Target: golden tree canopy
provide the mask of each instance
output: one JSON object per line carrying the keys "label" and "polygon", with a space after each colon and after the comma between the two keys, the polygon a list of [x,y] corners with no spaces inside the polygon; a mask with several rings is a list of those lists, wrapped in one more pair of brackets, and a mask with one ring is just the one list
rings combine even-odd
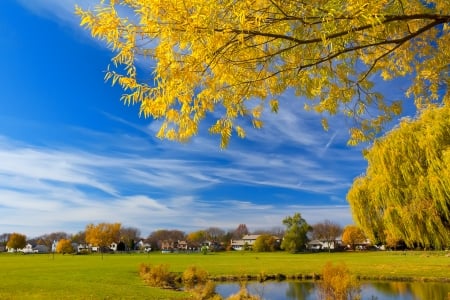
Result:
{"label": "golden tree canopy", "polygon": [[244,137],[247,122],[257,128],[264,126],[260,115],[267,108],[274,112],[278,111],[280,96],[288,90],[294,90],[297,96],[307,98],[304,107],[324,114],[323,127],[328,128],[326,116],[341,113],[349,117],[355,122],[350,131],[350,143],[370,139],[390,120],[401,111],[400,102],[385,98],[374,89],[374,81],[380,77],[386,80],[409,75],[410,85],[406,94],[414,98],[418,106],[430,102],[439,102],[448,96],[450,54],[449,45],[450,6],[447,0],[258,0],[235,1],[197,0],[102,0],[92,11],[75,8],[82,25],[91,30],[93,36],[105,41],[115,54],[106,74],[106,79],[120,85],[125,92],[122,98],[126,104],[139,103],[141,115],[163,120],[157,137],[185,141],[198,132],[199,124],[208,114],[215,118],[209,129],[211,133],[220,134],[222,147],[226,147],[232,134]]}
{"label": "golden tree canopy", "polygon": [[349,225],[344,228],[342,235],[342,242],[346,245],[348,245],[354,250],[357,244],[361,244],[365,242],[366,238],[365,234],[363,230],[357,226],[353,225]]}
{"label": "golden tree canopy", "polygon": [[15,250],[23,248],[26,246],[26,236],[22,234],[18,233],[12,233],[9,237],[8,241],[6,245],[9,249],[15,249]]}
{"label": "golden tree canopy", "polygon": [[114,242],[118,242],[120,238],[120,234],[121,224],[119,223],[100,223],[96,225],[92,224],[87,225],[85,230],[86,234],[86,241],[94,246],[105,247],[109,245]]}
{"label": "golden tree canopy", "polygon": [[366,174],[356,179],[347,196],[354,217],[359,224],[372,239],[380,239],[385,242],[392,240],[402,240],[409,246],[420,245],[426,247],[444,248],[450,246],[450,107],[446,105],[441,107],[428,107],[416,120],[404,119],[400,125],[374,144],[365,154],[368,164]]}
{"label": "golden tree canopy", "polygon": [[74,251],[74,249],[72,245],[72,241],[69,239],[60,239],[57,244],[56,247],[56,252],[59,253],[65,254],[66,253],[73,253]]}

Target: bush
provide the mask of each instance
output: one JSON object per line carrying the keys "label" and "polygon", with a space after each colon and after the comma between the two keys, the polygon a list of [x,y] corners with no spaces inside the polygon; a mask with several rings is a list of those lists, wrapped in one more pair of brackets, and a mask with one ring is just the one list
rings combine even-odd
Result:
{"label": "bush", "polygon": [[191,266],[183,272],[182,277],[182,282],[183,282],[185,286],[193,286],[197,284],[205,284],[207,281],[209,276],[207,272],[203,269],[199,269],[195,266]]}
{"label": "bush", "polygon": [[357,280],[350,272],[346,265],[342,263],[342,264],[334,266],[330,261],[323,267],[323,279],[319,287],[319,291],[320,299],[335,300],[360,299],[360,293],[359,284]]}
{"label": "bush", "polygon": [[181,279],[183,283],[186,290],[190,291],[195,299],[202,300],[218,300],[222,299],[215,291],[215,285],[212,281],[208,280],[209,275],[205,270],[199,269],[195,266],[191,266],[183,272]]}
{"label": "bush", "polygon": [[173,288],[175,284],[175,274],[169,272],[169,266],[162,264],[154,266],[149,265],[145,264],[141,264],[139,268],[139,272],[141,277],[143,278],[145,282],[151,286],[155,287],[168,288]]}

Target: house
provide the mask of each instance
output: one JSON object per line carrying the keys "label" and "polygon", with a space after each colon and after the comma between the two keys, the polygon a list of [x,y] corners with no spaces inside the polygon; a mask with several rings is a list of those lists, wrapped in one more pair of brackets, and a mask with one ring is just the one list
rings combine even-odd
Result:
{"label": "house", "polygon": [[37,253],[49,253],[49,247],[45,245],[37,245],[32,249]]}
{"label": "house", "polygon": [[161,250],[165,252],[169,251],[173,251],[175,248],[175,242],[171,240],[164,240],[162,241],[161,242]]}
{"label": "house", "polygon": [[316,240],[309,241],[307,244],[307,249],[313,251],[319,251],[323,249],[324,243],[322,241],[315,239]]}
{"label": "house", "polygon": [[238,250],[238,251],[242,250],[251,249],[256,240],[259,236],[260,235],[245,235],[239,240],[231,240],[231,248],[234,250]]}
{"label": "house", "polygon": [[118,248],[118,243],[114,242],[112,243],[111,243],[109,247],[112,251],[116,252]]}
{"label": "house", "polygon": [[151,250],[152,249],[150,244],[148,243],[146,243],[142,240],[141,240],[135,244],[135,250],[142,250],[146,252],[150,252]]}
{"label": "house", "polygon": [[78,244],[76,247],[76,249],[78,253],[82,253],[82,252],[84,253],[89,251],[90,249],[89,245],[85,244]]}
{"label": "house", "polygon": [[33,246],[32,245],[28,243],[23,249],[18,249],[19,252],[23,252],[25,254],[33,253],[37,253],[38,251],[33,250]]}
{"label": "house", "polygon": [[177,244],[177,249],[182,251],[186,251],[188,249],[188,245],[187,241],[181,241],[179,240]]}

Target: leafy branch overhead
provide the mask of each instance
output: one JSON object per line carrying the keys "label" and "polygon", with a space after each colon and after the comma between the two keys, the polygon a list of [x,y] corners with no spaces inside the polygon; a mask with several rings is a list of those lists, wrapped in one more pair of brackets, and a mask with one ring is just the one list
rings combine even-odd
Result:
{"label": "leafy branch overhead", "polygon": [[141,115],[163,120],[158,137],[181,141],[186,141],[198,132],[200,123],[208,114],[217,118],[210,128],[210,132],[221,136],[221,146],[226,147],[232,134],[245,137],[244,123],[247,119],[256,129],[264,126],[261,117],[264,109],[278,112],[280,96],[288,90],[294,90],[296,95],[305,99],[305,108],[324,114],[323,125],[327,129],[326,116],[341,113],[353,120],[349,142],[353,144],[372,138],[382,129],[383,125],[401,112],[401,102],[383,98],[382,94],[375,92],[373,80],[379,76],[386,80],[404,76],[413,78],[406,94],[414,99],[419,108],[426,104],[444,102],[448,97],[450,54],[449,50],[450,8],[447,0],[412,1],[396,0],[282,0],[217,1],[213,0],[158,1],[154,0],[104,0],[91,11],[76,7],[76,13],[81,17],[81,25],[91,30],[93,36],[105,41],[115,53],[105,78],[124,88],[123,101],[128,104],[139,103]]}

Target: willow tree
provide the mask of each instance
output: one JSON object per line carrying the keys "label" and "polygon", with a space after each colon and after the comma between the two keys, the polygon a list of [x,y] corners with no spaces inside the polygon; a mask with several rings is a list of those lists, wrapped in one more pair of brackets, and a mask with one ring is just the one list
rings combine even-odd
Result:
{"label": "willow tree", "polygon": [[415,119],[405,119],[397,127],[375,143],[365,154],[368,164],[366,174],[356,179],[347,196],[355,219],[364,230],[373,239],[401,239],[409,246],[418,245],[429,247],[442,248],[450,245],[450,109],[447,105],[440,107],[430,107]]}
{"label": "willow tree", "polygon": [[210,132],[221,136],[221,144],[224,148],[233,134],[244,137],[247,123],[257,128],[263,127],[262,112],[268,110],[278,112],[281,96],[290,89],[300,98],[305,99],[304,108],[323,113],[322,125],[327,128],[327,116],[341,113],[351,118],[350,143],[371,139],[390,119],[401,112],[401,101],[383,98],[374,85],[378,77],[387,80],[410,74],[411,78],[407,94],[415,99],[417,105],[441,100],[447,95],[450,55],[449,49],[450,7],[447,0],[244,0],[217,0],[101,0],[93,10],[76,9],[82,25],[90,29],[92,36],[104,40],[113,51],[112,64],[107,68],[106,79],[120,85],[125,92],[122,98],[126,104],[140,104],[140,115],[164,120],[156,136],[184,142],[198,132],[200,122],[209,114],[213,120],[209,128]]}

